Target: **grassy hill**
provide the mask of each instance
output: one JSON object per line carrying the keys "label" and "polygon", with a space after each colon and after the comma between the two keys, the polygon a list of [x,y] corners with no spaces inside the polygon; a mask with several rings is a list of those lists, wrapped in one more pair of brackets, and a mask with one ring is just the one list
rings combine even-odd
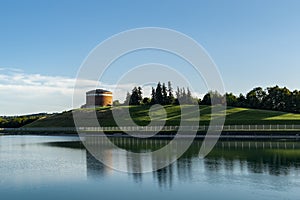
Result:
{"label": "grassy hill", "polygon": [[[226,120],[225,124],[236,125],[242,124],[246,125],[253,124],[261,125],[276,124],[300,124],[300,114],[287,113],[283,112],[253,109],[241,108],[228,107],[226,113]],[[125,110],[129,108],[131,117],[138,125],[146,125],[150,123],[149,110],[150,106],[132,106],[128,107],[124,106],[110,108],[106,107],[96,109],[97,118],[101,126],[116,126],[112,113],[112,110],[116,111],[117,115],[121,118],[123,123],[128,122],[130,117],[125,115]],[[25,126],[26,127],[73,127],[74,125],[72,111],[65,112],[45,117]],[[180,106],[164,106],[168,117],[163,118],[163,111],[160,109],[154,111],[151,116],[154,121],[166,120],[166,125],[179,125],[181,118],[181,111]],[[200,118],[193,118],[192,115],[195,111],[192,106],[186,105],[184,107],[187,111],[185,118],[191,121],[199,121],[200,125],[209,124],[210,118],[222,115],[221,111],[212,116],[210,106],[199,106],[200,114]],[[91,109],[78,109],[74,111],[81,115],[84,122],[85,126],[92,126],[91,121],[93,110]]]}
{"label": "grassy hill", "polygon": [[33,114],[17,116],[0,116],[0,128],[18,128],[24,126],[44,117],[50,116],[49,114],[45,113],[36,113],[38,114]]}

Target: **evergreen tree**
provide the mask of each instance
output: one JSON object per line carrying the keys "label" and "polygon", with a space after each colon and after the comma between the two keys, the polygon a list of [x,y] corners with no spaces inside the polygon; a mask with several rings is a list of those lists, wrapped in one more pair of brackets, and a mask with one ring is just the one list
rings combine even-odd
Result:
{"label": "evergreen tree", "polygon": [[156,103],[156,93],[154,88],[152,86],[151,100],[150,102],[152,105]]}
{"label": "evergreen tree", "polygon": [[163,83],[162,88],[162,104],[164,105],[168,104],[168,98],[167,89],[165,85],[165,83]]}
{"label": "evergreen tree", "polygon": [[180,88],[178,87],[177,86],[176,96],[177,100],[179,100],[181,96]]}
{"label": "evergreen tree", "polygon": [[177,87],[177,89],[175,93],[176,96],[175,103],[177,105],[181,104],[180,103],[181,93],[179,87]]}
{"label": "evergreen tree", "polygon": [[181,103],[186,104],[187,104],[187,96],[185,88],[183,86],[181,93]]}
{"label": "evergreen tree", "polygon": [[168,81],[168,103],[166,104],[173,104],[174,102],[174,100],[173,89],[170,81]]}
{"label": "evergreen tree", "polygon": [[155,90],[156,96],[156,103],[161,104],[163,104],[163,100],[162,87],[160,81],[157,85],[156,92]]}
{"label": "evergreen tree", "polygon": [[142,89],[139,85],[138,90],[138,101],[140,105],[143,99],[142,93]]}
{"label": "evergreen tree", "polygon": [[193,104],[193,98],[190,90],[188,86],[187,90],[186,101],[187,104]]}
{"label": "evergreen tree", "polygon": [[129,104],[132,105],[139,105],[140,104],[139,100],[139,96],[138,89],[137,87],[134,87],[132,91],[132,92]]}
{"label": "evergreen tree", "polygon": [[[232,106],[254,108],[273,110],[276,110],[286,112],[291,112],[300,113],[300,91],[296,90],[292,91],[285,87],[281,88],[278,86],[270,87],[264,90],[260,87],[256,87],[246,94],[246,98],[242,93],[237,97],[231,93],[226,93],[222,95],[217,91],[211,91],[204,95],[203,100],[198,99],[198,104],[206,105],[217,104],[225,104],[225,100],[228,106]],[[151,98],[143,98],[142,93],[142,87],[134,87],[131,94],[127,92],[126,99],[124,104],[136,105],[145,104],[143,105],[152,104],[159,104],[164,105],[177,104],[194,104],[197,100],[193,97],[191,92],[189,88],[188,89],[177,87],[175,94],[176,98],[174,98],[172,85],[170,81],[168,81],[168,87],[166,87],[165,83],[161,84],[162,83],[158,82],[156,89],[152,87]],[[15,126],[12,124],[21,124],[25,123],[23,118],[19,118],[8,122]],[[5,120],[0,121],[0,125],[7,122],[3,121]]]}
{"label": "evergreen tree", "polygon": [[128,92],[127,91],[125,102],[124,100],[124,105],[129,105],[130,104],[131,94]]}

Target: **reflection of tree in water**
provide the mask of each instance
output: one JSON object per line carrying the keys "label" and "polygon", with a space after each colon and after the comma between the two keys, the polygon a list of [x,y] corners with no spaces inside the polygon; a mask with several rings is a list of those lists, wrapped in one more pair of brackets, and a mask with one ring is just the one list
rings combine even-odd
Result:
{"label": "reflection of tree in water", "polygon": [[[299,169],[300,165],[300,158],[298,153],[298,156],[292,152],[294,151],[288,150],[273,150],[272,152],[264,151],[259,151],[255,152],[260,156],[248,158],[248,167],[251,172],[258,173],[268,173],[272,175],[286,175],[290,174],[290,171],[294,169]],[[293,153],[290,156],[289,153]]]}
{"label": "reflection of tree in water", "polygon": [[[134,171],[138,172],[141,171],[142,165],[142,161],[140,156],[137,155],[139,154],[135,154],[133,158],[127,159],[126,160],[127,164],[127,168],[130,169],[132,170],[130,171]],[[133,180],[137,183],[143,182],[142,181],[142,174],[140,173],[132,173]],[[127,158],[129,157],[128,155]]]}
{"label": "reflection of tree in water", "polygon": [[87,177],[90,178],[99,178],[103,177],[106,173],[107,168],[103,163],[99,161],[92,155],[87,151],[86,152],[87,173]]}
{"label": "reflection of tree in water", "polygon": [[174,176],[173,171],[174,165],[172,164],[164,168],[153,172],[153,176],[155,180],[156,179],[158,183],[160,188],[172,188],[172,186],[173,180],[172,180]]}
{"label": "reflection of tree in water", "polygon": [[183,181],[187,181],[191,179],[192,177],[192,167],[193,167],[192,163],[192,159],[190,158],[183,157],[179,159],[178,162],[174,163],[176,164],[176,169],[178,176],[179,179]]}
{"label": "reflection of tree in water", "polygon": [[210,153],[205,161],[205,166],[207,170],[211,170],[218,171],[224,167],[227,171],[234,171],[238,166],[241,172],[245,172],[247,170],[253,173],[265,173],[273,175],[288,175],[291,171],[300,169],[300,148],[296,148],[294,143],[289,143],[290,147],[285,144],[282,144],[284,148],[276,145],[271,146],[272,148],[264,146],[266,145],[262,141],[257,147],[257,141],[254,146],[250,143],[253,147],[249,147],[245,148],[240,146],[233,147],[229,147],[228,142],[226,147],[220,147],[220,145],[217,147]]}
{"label": "reflection of tree in water", "polygon": [[135,182],[137,183],[141,183],[142,181],[142,174],[140,173],[133,173],[132,176]]}
{"label": "reflection of tree in water", "polygon": [[[194,145],[176,162],[162,169],[153,172],[153,178],[156,180],[160,187],[171,188],[175,177],[184,182],[193,179],[193,173],[198,172],[197,169],[203,165],[204,173],[214,172],[218,173],[224,171],[227,173],[233,174],[237,172],[243,174],[252,173],[276,175],[287,175],[300,170],[300,142],[255,142],[227,141],[219,142],[212,152],[202,161],[198,158],[199,146],[200,141],[196,141]],[[111,170],[106,167],[87,152],[87,172],[89,177],[100,177],[105,175]],[[127,167],[133,169],[139,169],[142,165],[143,159],[139,158],[135,158],[134,161],[126,160]],[[137,182],[143,182],[142,178],[145,174],[136,173],[129,175]],[[143,143],[143,149],[145,149],[145,145],[150,145]],[[155,144],[152,140],[151,144]]]}

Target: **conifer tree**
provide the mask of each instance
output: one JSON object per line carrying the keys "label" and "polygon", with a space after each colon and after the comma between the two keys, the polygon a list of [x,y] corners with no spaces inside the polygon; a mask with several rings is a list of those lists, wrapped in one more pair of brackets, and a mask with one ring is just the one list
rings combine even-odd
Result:
{"label": "conifer tree", "polygon": [[161,104],[163,104],[163,100],[162,87],[160,81],[157,85],[156,92],[155,91],[156,95],[156,103]]}

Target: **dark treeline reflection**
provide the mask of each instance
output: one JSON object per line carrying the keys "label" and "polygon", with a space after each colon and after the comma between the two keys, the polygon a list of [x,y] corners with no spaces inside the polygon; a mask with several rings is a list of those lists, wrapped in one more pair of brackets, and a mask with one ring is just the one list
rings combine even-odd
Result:
{"label": "dark treeline reflection", "polygon": [[285,141],[277,142],[241,142],[219,142],[217,146],[208,156],[204,163],[207,170],[211,170],[218,171],[224,168],[228,171],[234,171],[237,167],[242,172],[248,171],[254,173],[267,173],[273,175],[288,175],[291,171],[300,170],[300,151],[299,142],[289,142]]}
{"label": "dark treeline reflection", "polygon": [[[267,174],[277,176],[281,175],[300,174],[300,141],[219,141],[213,150],[205,159],[197,158],[202,142],[197,140],[181,158],[172,164],[162,169],[152,172],[154,178],[160,187],[172,187],[173,179],[177,179],[183,182],[192,180],[195,176],[195,173],[212,174],[241,174],[248,175],[249,173],[260,174]],[[114,138],[113,142],[117,145],[128,150],[132,148],[135,152],[139,150],[143,152],[168,144],[168,140],[144,140],[140,143],[128,138]],[[87,169],[87,176],[93,178],[107,176],[115,170],[105,166],[95,158],[87,151],[86,153]],[[125,157],[123,161],[127,168],[131,168],[142,165],[145,160],[139,159],[128,162]],[[144,174],[137,173],[129,175],[137,182],[142,182]],[[113,167],[114,159],[114,151],[107,151],[107,155]],[[62,146],[66,147],[67,143],[61,143]],[[74,148],[74,145],[68,145],[70,148]],[[80,147],[84,148],[82,145]]]}

